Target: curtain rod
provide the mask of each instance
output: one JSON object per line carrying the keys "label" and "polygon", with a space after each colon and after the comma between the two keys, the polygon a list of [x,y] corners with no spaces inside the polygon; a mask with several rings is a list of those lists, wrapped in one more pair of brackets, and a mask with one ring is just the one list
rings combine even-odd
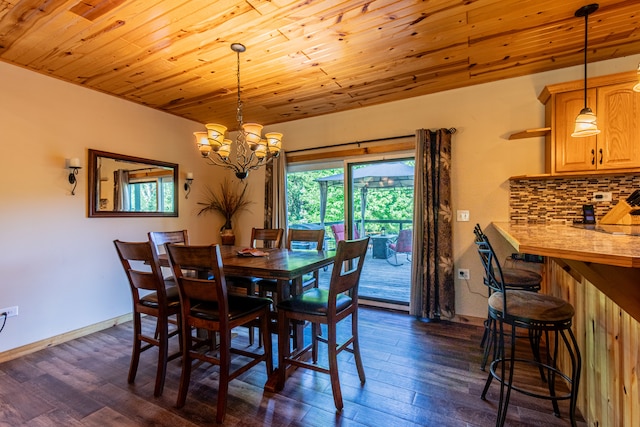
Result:
{"label": "curtain rod", "polygon": [[[346,146],[353,145],[360,145],[360,144],[376,142],[392,140],[408,138],[416,135],[411,133],[410,135],[406,135],[389,137],[373,139],[335,144],[325,146],[302,149],[296,150],[286,151],[287,154],[291,154],[314,150],[329,148],[333,148]],[[452,134],[456,132],[456,128],[449,128],[448,131]]]}

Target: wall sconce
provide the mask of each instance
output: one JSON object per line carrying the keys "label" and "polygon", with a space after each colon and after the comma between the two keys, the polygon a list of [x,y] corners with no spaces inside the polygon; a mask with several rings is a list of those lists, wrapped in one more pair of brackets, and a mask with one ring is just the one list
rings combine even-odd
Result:
{"label": "wall sconce", "polygon": [[72,158],[68,160],[68,168],[70,171],[68,178],[69,183],[73,185],[71,192],[71,195],[75,195],[75,191],[77,184],[77,177],[78,173],[81,168],[79,158]]}
{"label": "wall sconce", "polygon": [[184,189],[186,193],[185,195],[185,199],[188,199],[189,194],[191,190],[191,186],[194,179],[193,177],[193,173],[192,172],[188,172],[186,175],[186,181],[184,185]]}

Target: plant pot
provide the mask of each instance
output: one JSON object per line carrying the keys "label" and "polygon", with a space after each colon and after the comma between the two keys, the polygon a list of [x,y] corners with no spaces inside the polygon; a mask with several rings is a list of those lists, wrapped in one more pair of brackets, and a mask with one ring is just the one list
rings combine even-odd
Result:
{"label": "plant pot", "polygon": [[228,229],[221,232],[221,239],[222,245],[234,245],[235,243],[235,235],[232,230]]}

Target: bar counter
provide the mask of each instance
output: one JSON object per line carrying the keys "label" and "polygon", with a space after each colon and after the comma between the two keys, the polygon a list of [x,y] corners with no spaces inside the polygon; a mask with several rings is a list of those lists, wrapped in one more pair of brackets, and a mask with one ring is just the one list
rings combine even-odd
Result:
{"label": "bar counter", "polygon": [[[640,236],[628,235],[629,228],[603,232],[566,225],[514,224],[494,221],[493,226],[518,252],[546,256],[543,292],[565,299],[575,307],[576,311],[573,321],[573,327],[583,359],[581,380],[579,388],[578,408],[589,426],[640,426]],[[559,360],[561,367],[564,362]]]}

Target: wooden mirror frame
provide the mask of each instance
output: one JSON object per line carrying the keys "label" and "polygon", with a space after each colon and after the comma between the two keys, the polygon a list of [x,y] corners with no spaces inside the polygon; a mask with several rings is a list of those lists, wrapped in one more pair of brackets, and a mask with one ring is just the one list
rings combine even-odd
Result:
{"label": "wooden mirror frame", "polygon": [[[142,158],[90,149],[88,151],[88,189],[88,217],[178,217],[178,198],[179,190],[178,186],[179,170],[178,164]],[[98,185],[100,178],[98,177],[99,169],[98,162],[100,158],[105,158],[134,163],[148,164],[151,167],[160,167],[172,169],[173,181],[174,207],[173,211],[161,212],[142,212],[138,211],[132,212],[126,211],[104,210],[100,210],[99,205],[99,200]]]}

